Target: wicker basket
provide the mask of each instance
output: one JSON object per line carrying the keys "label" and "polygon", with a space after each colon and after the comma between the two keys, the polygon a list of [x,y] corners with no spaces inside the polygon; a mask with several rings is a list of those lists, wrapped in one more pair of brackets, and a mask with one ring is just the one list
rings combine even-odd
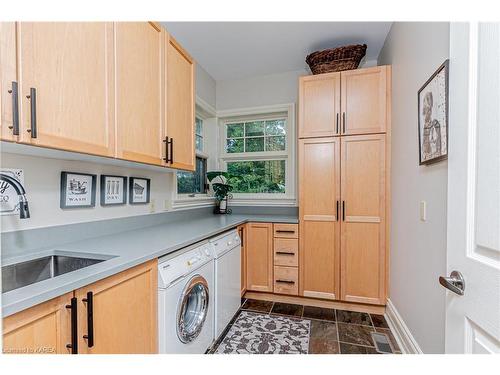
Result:
{"label": "wicker basket", "polygon": [[306,62],[309,66],[313,74],[318,74],[342,71],[347,70],[356,69],[364,56],[368,45],[364,44],[362,45],[352,45],[319,51],[309,54],[306,58]]}

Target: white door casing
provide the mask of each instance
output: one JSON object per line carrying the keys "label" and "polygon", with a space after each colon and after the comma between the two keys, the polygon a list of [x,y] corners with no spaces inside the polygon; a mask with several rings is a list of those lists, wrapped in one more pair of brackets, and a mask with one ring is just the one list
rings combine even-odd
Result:
{"label": "white door casing", "polygon": [[446,353],[500,353],[500,62],[500,23],[451,23],[450,28],[449,125],[448,196],[447,242],[447,269],[448,275],[454,270],[461,271],[465,280],[465,294],[461,297],[447,290],[446,313]]}

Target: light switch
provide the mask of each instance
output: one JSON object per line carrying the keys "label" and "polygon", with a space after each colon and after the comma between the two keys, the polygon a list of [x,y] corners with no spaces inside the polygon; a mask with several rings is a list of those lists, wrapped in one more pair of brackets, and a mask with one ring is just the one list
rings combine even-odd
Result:
{"label": "light switch", "polygon": [[420,220],[425,222],[427,218],[426,215],[426,201],[421,201],[420,204]]}

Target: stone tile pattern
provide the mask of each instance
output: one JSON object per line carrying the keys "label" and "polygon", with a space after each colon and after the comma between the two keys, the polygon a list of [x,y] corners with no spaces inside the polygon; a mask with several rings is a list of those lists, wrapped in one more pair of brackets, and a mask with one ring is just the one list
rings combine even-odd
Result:
{"label": "stone tile pattern", "polygon": [[[370,332],[378,332],[387,334],[394,353],[402,353],[384,317],[380,315],[299,305],[248,299],[242,299],[242,307],[233,320],[237,319],[240,313],[247,311],[259,313],[272,319],[279,319],[285,316],[298,321],[302,320],[311,321],[310,328],[308,354],[377,354],[373,340]],[[233,323],[231,323],[214,345],[211,352],[217,351],[220,344],[226,337]]]}
{"label": "stone tile pattern", "polygon": [[307,354],[309,349],[309,335],[311,322],[308,320],[298,319],[294,319],[284,316],[275,316],[247,311],[242,311],[234,322],[215,352],[217,354]]}

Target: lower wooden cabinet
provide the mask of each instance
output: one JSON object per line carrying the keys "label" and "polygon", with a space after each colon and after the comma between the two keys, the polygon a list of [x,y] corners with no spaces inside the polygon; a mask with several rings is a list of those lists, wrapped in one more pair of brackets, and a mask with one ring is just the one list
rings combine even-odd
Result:
{"label": "lower wooden cabinet", "polygon": [[281,294],[298,295],[298,267],[294,267],[274,266],[274,293]]}
{"label": "lower wooden cabinet", "polygon": [[73,292],[71,292],[7,317],[3,319],[3,354],[69,354],[72,350],[65,345],[71,345],[71,310],[65,306],[70,306],[71,300],[73,296]]}
{"label": "lower wooden cabinet", "polygon": [[[55,354],[72,353],[75,349],[71,345],[76,343],[78,354],[134,354],[157,353],[157,260],[153,260],[33,307],[7,317],[3,321],[4,332],[3,337],[3,353],[40,353]],[[71,317],[73,311],[77,316],[77,326],[73,325]],[[73,300],[75,310],[70,309]]]}
{"label": "lower wooden cabinet", "polygon": [[247,268],[246,251],[246,225],[241,225],[237,228],[241,241],[241,296],[243,296],[247,289],[247,273],[246,266]]}
{"label": "lower wooden cabinet", "polygon": [[[90,354],[138,354],[157,353],[157,261],[154,260],[74,291],[78,301],[79,335],[79,353]],[[89,314],[92,314],[92,322],[89,322]],[[93,346],[88,340],[93,337]]]}
{"label": "lower wooden cabinet", "polygon": [[246,226],[246,262],[247,290],[251,291],[268,292],[273,292],[273,223],[248,223]]}

